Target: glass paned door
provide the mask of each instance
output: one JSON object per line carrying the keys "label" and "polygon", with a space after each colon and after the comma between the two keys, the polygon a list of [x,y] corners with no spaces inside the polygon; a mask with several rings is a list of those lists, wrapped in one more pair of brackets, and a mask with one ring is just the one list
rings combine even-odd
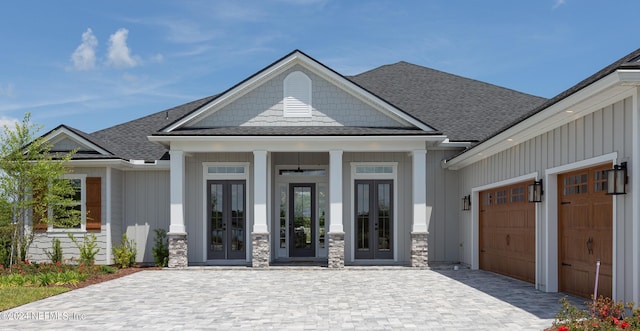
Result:
{"label": "glass paned door", "polygon": [[292,183],[290,186],[289,223],[289,232],[290,236],[289,253],[290,257],[311,257],[315,256],[315,240],[316,234],[315,227],[315,184],[308,184]]}
{"label": "glass paned door", "polygon": [[208,225],[208,259],[244,259],[246,256],[246,234],[245,230],[246,224],[246,202],[245,181],[219,180],[221,181],[209,180],[207,183],[207,198],[208,204],[207,209]]}
{"label": "glass paned door", "polygon": [[355,230],[355,241],[356,245],[355,256],[356,259],[393,259],[393,180],[357,180],[355,183],[355,219],[356,225]]}

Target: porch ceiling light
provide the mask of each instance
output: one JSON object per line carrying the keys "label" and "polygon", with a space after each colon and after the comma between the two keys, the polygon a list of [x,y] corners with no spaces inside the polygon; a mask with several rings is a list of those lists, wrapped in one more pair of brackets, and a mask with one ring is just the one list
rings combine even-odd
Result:
{"label": "porch ceiling light", "polygon": [[614,165],[614,168],[606,171],[607,173],[607,195],[617,195],[626,194],[626,185],[628,181],[627,170],[627,162],[623,162],[619,165]]}
{"label": "porch ceiling light", "polygon": [[466,211],[470,210],[471,204],[471,196],[469,195],[465,195],[462,200],[463,202],[463,206],[462,210],[465,211]]}
{"label": "porch ceiling light", "polygon": [[537,181],[536,182],[535,180],[533,184],[528,185],[528,202],[535,203],[543,202],[542,201],[542,197],[544,192],[543,190],[543,186],[542,179],[541,179]]}

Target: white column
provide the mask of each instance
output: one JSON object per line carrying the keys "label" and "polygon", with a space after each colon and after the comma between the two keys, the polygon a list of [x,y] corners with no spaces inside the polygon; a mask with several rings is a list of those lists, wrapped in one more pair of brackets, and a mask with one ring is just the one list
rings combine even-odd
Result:
{"label": "white column", "polygon": [[413,204],[413,223],[412,232],[426,233],[428,230],[428,217],[430,217],[427,212],[426,197],[426,149],[417,149],[412,152],[413,165],[412,163],[413,178],[412,188]]}
{"label": "white column", "polygon": [[170,224],[169,233],[178,234],[186,234],[186,229],[184,219],[184,163],[185,159],[184,152],[180,150],[171,150],[170,154]]}
{"label": "white column", "polygon": [[[632,233],[631,238],[631,251],[632,259],[631,272],[632,284],[631,293],[633,293],[630,298],[625,298],[627,301],[640,302],[640,227],[638,223],[640,216],[640,119],[640,88],[637,88],[632,99],[632,121],[633,125],[632,130],[632,154],[630,174],[630,182],[626,189],[629,194],[628,202],[632,204],[631,210],[632,216],[631,229]],[[613,293],[614,299],[617,294]]]}
{"label": "white column", "polygon": [[267,179],[268,175],[267,170],[267,151],[261,150],[253,151],[254,157],[254,210],[254,220],[253,233],[268,233],[267,218]]}
{"label": "white column", "polygon": [[342,176],[342,160],[343,150],[332,150],[329,152],[330,156],[329,176],[330,175],[329,191],[330,203],[330,216],[329,218],[330,222],[329,233],[340,233],[344,232],[342,215],[343,217]]}

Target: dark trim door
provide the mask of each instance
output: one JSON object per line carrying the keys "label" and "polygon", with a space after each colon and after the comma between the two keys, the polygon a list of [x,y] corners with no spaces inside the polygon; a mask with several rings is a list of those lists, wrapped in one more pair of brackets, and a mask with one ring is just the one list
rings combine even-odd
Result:
{"label": "dark trim door", "polygon": [[289,248],[289,257],[315,257],[316,228],[315,221],[316,217],[315,213],[316,207],[315,184],[311,183],[291,183],[289,186],[289,233],[290,237]]}
{"label": "dark trim door", "polygon": [[219,259],[246,259],[246,253],[246,185],[244,180],[207,180],[207,227],[208,259],[212,260]]}
{"label": "dark trim door", "polygon": [[393,231],[394,224],[393,213],[394,204],[393,197],[393,180],[355,180],[355,219],[356,223],[355,230],[355,259],[393,259],[394,252]]}

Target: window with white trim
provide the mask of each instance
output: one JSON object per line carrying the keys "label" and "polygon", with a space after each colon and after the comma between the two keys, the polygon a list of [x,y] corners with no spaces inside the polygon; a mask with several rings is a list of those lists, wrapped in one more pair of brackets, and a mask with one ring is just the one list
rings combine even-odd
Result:
{"label": "window with white trim", "polygon": [[312,81],[307,75],[299,71],[294,71],[287,76],[284,80],[283,113],[283,117],[312,117]]}

